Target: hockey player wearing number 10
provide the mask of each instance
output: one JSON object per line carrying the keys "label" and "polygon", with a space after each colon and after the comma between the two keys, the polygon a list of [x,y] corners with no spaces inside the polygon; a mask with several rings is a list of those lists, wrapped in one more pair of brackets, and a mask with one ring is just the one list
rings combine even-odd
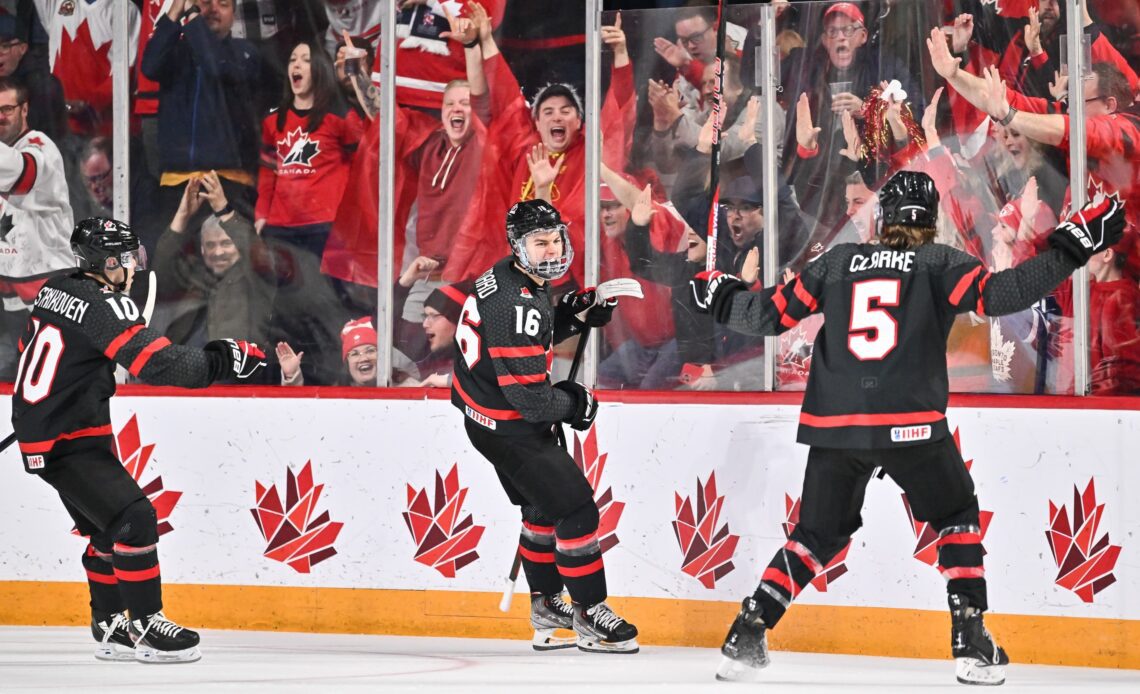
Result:
{"label": "hockey player wearing number 10", "polygon": [[1124,225],[1123,205],[1111,198],[1098,198],[1058,227],[1049,237],[1051,249],[1014,268],[991,274],[974,256],[934,242],[939,197],[933,181],[923,173],[904,171],[893,176],[880,191],[879,237],[869,243],[839,245],[810,264],[790,282],[750,293],[739,279],[719,272],[701,272],[692,281],[694,303],[734,331],[756,335],[775,335],[791,328],[808,315],[819,312],[826,318],[817,338],[800,419],[798,441],[809,446],[798,526],[768,565],[754,594],[746,598],[721,649],[724,656],[717,679],[752,679],[768,662],[766,631],[775,627],[795,598],[860,528],[865,487],[877,467],[905,491],[917,520],[928,522],[938,533],[938,567],[946,581],[952,624],[951,644],[959,683],[1002,685],[1008,658],[984,627],[982,614],[988,607],[977,502],[973,481],[948,431],[945,415],[948,396],[946,341],[956,314],[971,311],[995,317],[1028,308],[1095,255],[1119,241]]}
{"label": "hockey player wearing number 10", "polygon": [[263,353],[253,344],[237,340],[214,340],[201,349],[176,345],[147,326],[128,293],[138,259],[139,240],[129,226],[111,219],[89,218],[76,225],[70,242],[79,266],[74,274],[51,278],[38,293],[21,340],[16,384],[12,400],[12,421],[25,469],[54,487],[79,531],[90,539],[82,559],[91,595],[92,633],[98,644],[95,654],[100,660],[136,660],[148,663],[188,662],[200,659],[198,634],[164,617],[157,550],[158,534],[155,508],[115,455],[109,401],[115,390],[114,370],[117,363],[147,383],[200,389],[226,375],[246,379],[265,363]]}
{"label": "hockey player wearing number 10", "polygon": [[[507,213],[506,230],[511,253],[478,278],[464,304],[456,331],[457,351],[451,401],[466,415],[465,428],[472,445],[493,464],[510,501],[521,508],[523,524],[518,549],[531,593],[531,622],[536,631],[532,645],[537,651],[576,646],[585,651],[637,653],[637,629],[606,606],[607,591],[603,561],[597,535],[599,513],[589,484],[554,432],[562,421],[579,430],[589,429],[597,412],[597,403],[589,389],[569,379],[552,385],[549,376],[553,345],[581,332],[583,326],[600,327],[610,320],[617,299],[595,305],[594,290],[566,293],[554,309],[548,294],[548,283],[565,275],[573,257],[565,225],[556,208],[540,199],[518,202]],[[556,638],[555,629],[575,630],[576,639]],[[564,586],[573,602],[567,604],[562,595]]]}

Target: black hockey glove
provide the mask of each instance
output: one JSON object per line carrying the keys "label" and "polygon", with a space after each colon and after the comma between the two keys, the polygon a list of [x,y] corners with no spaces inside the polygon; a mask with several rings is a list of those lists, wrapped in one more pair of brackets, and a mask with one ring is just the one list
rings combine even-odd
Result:
{"label": "black hockey glove", "polygon": [[243,340],[222,339],[212,341],[206,344],[204,350],[219,353],[225,360],[236,379],[243,380],[248,379],[260,368],[266,366],[266,358],[264,353],[256,344]]}
{"label": "black hockey glove", "polygon": [[575,400],[576,406],[575,412],[564,420],[574,429],[584,431],[590,428],[596,416],[598,409],[598,403],[591,390],[575,381],[565,380],[553,385],[553,387],[565,392]]}
{"label": "black hockey glove", "polygon": [[1115,245],[1122,237],[1125,224],[1124,205],[1113,197],[1105,196],[1090,203],[1058,226],[1048,238],[1049,244],[1065,253],[1081,266],[1085,265],[1091,257]]}
{"label": "black hockey glove", "polygon": [[747,291],[747,285],[740,279],[733,275],[718,271],[706,271],[696,274],[690,281],[692,299],[697,310],[703,313],[710,313],[717,323],[727,323],[731,311],[732,299],[735,294],[740,291]]}
{"label": "black hockey glove", "polygon": [[[593,328],[604,327],[612,318],[613,311],[617,304],[617,299],[613,298],[598,303],[597,292],[593,287],[584,290],[569,292],[561,297],[556,308],[556,320],[564,321],[571,320],[576,323],[587,325]],[[583,320],[578,320],[578,314],[587,311]]]}

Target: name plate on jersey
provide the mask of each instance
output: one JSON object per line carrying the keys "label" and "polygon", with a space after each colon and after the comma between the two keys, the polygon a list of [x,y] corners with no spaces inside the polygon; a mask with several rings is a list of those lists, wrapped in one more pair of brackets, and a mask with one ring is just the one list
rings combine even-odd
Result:
{"label": "name plate on jersey", "polygon": [[917,426],[897,427],[893,427],[890,432],[892,442],[907,442],[930,439],[932,432],[932,427],[929,425],[915,425]]}

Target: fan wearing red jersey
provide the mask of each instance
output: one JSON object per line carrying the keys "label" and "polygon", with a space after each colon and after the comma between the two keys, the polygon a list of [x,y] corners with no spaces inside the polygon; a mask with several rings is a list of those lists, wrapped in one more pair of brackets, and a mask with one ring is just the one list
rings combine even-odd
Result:
{"label": "fan wearing red jersey", "polygon": [[[532,594],[531,622],[536,631],[532,646],[538,650],[575,646],[575,641],[554,638],[555,629],[575,630],[580,650],[630,653],[638,651],[637,628],[614,613],[606,604],[607,592],[603,560],[597,534],[599,515],[590,485],[567,451],[559,444],[554,428],[562,421],[579,430],[589,429],[597,413],[597,402],[587,388],[570,379],[552,385],[549,373],[553,345],[580,333],[584,326],[601,327],[610,320],[617,300],[595,304],[595,290],[565,293],[555,309],[551,304],[548,285],[570,271],[573,254],[565,222],[558,211],[546,201],[538,199],[514,203],[507,215],[507,239],[512,252],[479,276],[465,301],[456,330],[456,353],[451,402],[466,415],[465,429],[474,447],[493,464],[510,502],[521,507],[523,523],[518,553]],[[565,586],[572,604],[561,597]]]}
{"label": "fan wearing red jersey", "polygon": [[157,550],[158,534],[155,508],[115,455],[109,401],[115,390],[114,370],[117,363],[147,383],[201,389],[225,375],[245,380],[266,363],[260,348],[243,340],[215,340],[202,349],[176,345],[147,326],[128,293],[138,258],[139,239],[128,225],[111,219],[89,218],[77,224],[70,244],[80,264],[77,273],[51,278],[38,294],[20,344],[18,373],[12,400],[12,421],[25,469],[54,487],[81,534],[91,538],[82,559],[91,595],[92,633],[98,644],[95,655],[101,660],[136,660],[149,663],[188,662],[200,659],[198,634],[164,617]]}
{"label": "fan wearing red jersey", "polygon": [[750,293],[738,278],[718,272],[702,272],[691,282],[695,305],[737,333],[776,336],[812,313],[822,313],[825,321],[817,336],[800,419],[798,441],[809,445],[799,524],[768,565],[754,594],[746,598],[722,648],[725,658],[717,678],[746,679],[768,664],[766,630],[774,628],[799,593],[847,543],[860,526],[865,487],[878,467],[906,492],[917,520],[928,522],[938,533],[939,568],[946,581],[952,621],[952,650],[960,683],[1002,684],[1008,658],[985,629],[981,614],[988,608],[977,500],[973,482],[944,419],[948,396],[946,344],[956,314],[973,311],[981,315],[1003,315],[1027,309],[1097,253],[1114,245],[1123,236],[1124,205],[1103,196],[1060,225],[1048,239],[1052,248],[1009,270],[990,273],[974,256],[934,242],[939,196],[932,179],[923,173],[904,171],[893,176],[880,191],[879,236],[868,243],[842,244],[823,254],[787,283]]}

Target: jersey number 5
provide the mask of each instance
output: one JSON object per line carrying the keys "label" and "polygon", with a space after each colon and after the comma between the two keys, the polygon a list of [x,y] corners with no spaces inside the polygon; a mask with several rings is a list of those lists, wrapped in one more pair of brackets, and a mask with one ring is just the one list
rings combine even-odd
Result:
{"label": "jersey number 5", "polygon": [[34,331],[31,341],[23,351],[19,361],[16,382],[20,393],[24,400],[30,404],[35,404],[47,397],[51,390],[64,349],[63,335],[56,326],[50,324],[42,325],[38,319],[32,319]]}
{"label": "jersey number 5", "polygon": [[456,328],[456,334],[455,338],[459,349],[469,370],[473,368],[480,358],[481,344],[481,338],[475,329],[481,325],[481,319],[478,309],[475,295],[470,295],[464,303],[460,318]]}
{"label": "jersey number 5", "polygon": [[894,307],[899,305],[901,281],[896,279],[876,279],[857,282],[852,285],[852,301],[848,341],[848,348],[855,357],[862,361],[882,360],[898,345],[898,323],[884,307]]}

